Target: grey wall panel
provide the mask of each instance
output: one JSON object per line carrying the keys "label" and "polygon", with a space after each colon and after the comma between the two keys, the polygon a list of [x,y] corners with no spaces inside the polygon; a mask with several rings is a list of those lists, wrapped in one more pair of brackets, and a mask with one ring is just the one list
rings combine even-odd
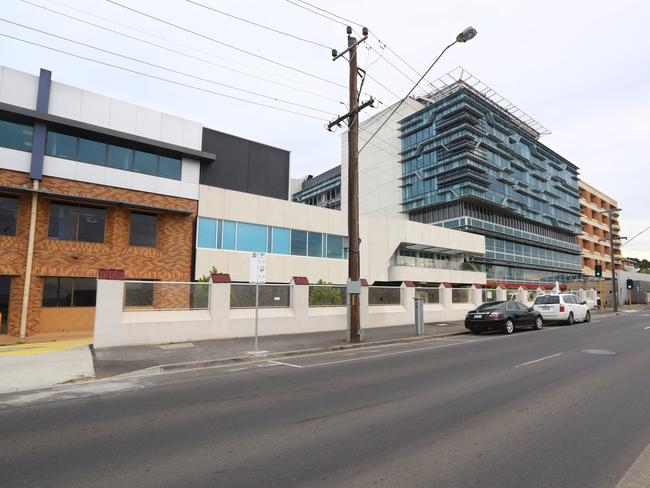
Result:
{"label": "grey wall panel", "polygon": [[289,152],[287,151],[209,129],[203,128],[202,150],[216,154],[216,159],[212,162],[203,162],[201,168],[200,183],[206,185],[251,193],[286,200],[289,188]]}

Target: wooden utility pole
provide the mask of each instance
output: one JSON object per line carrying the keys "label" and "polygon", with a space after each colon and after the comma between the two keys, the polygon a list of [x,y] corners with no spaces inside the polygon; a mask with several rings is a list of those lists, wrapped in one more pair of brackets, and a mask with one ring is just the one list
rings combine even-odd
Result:
{"label": "wooden utility pole", "polygon": [[359,217],[358,192],[359,188],[358,177],[358,150],[359,112],[364,108],[373,104],[372,99],[359,105],[359,96],[357,86],[357,78],[359,74],[357,63],[357,46],[366,40],[368,35],[368,30],[363,27],[363,37],[359,40],[352,36],[352,29],[348,25],[347,29],[348,39],[348,48],[340,54],[333,50],[332,55],[334,61],[349,52],[349,112],[327,125],[329,130],[334,126],[339,126],[342,121],[347,119],[348,123],[348,280],[349,342],[361,342],[360,313],[360,288]]}

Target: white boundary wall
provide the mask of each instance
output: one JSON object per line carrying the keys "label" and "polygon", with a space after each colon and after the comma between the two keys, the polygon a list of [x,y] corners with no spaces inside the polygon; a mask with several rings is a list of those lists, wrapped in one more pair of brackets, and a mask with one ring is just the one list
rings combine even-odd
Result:
{"label": "white boundary wall", "polygon": [[[230,309],[230,283],[214,283],[210,285],[210,308],[205,310],[159,311],[123,311],[124,281],[98,280],[94,336],[94,346],[98,348],[120,346],[169,343],[241,337],[250,337],[254,335],[254,309]],[[291,283],[291,306],[287,308],[260,308],[260,335],[271,335],[343,330],[347,329],[347,316],[346,307],[309,307],[309,286]],[[363,287],[361,295],[361,315],[362,327],[380,327],[413,324],[415,288],[402,285],[401,290],[401,305],[368,305],[368,287]],[[440,286],[440,304],[424,304],[424,323],[463,320],[467,312],[480,303],[481,291],[473,287],[470,296],[471,303],[452,303],[452,289]]]}

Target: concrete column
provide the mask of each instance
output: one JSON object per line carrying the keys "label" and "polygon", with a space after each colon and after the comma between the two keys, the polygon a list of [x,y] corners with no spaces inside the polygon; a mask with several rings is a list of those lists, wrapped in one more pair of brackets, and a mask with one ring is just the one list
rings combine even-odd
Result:
{"label": "concrete column", "polygon": [[403,282],[400,288],[401,288],[401,297],[402,305],[406,308],[407,317],[414,317],[415,309],[415,305],[414,301],[415,295],[415,286],[406,286]]}
{"label": "concrete column", "polygon": [[229,282],[210,283],[210,295],[209,310],[211,318],[211,323],[214,333],[219,336],[226,333],[229,330],[231,283]]}
{"label": "concrete column", "polygon": [[121,344],[119,338],[122,319],[124,287],[124,281],[98,279],[97,284],[95,313],[94,336],[93,342],[95,347],[107,347]]}
{"label": "concrete column", "polygon": [[308,282],[305,284],[291,280],[291,307],[294,313],[296,322],[300,331],[308,332],[306,325],[308,320],[309,304],[309,286]]}
{"label": "concrete column", "polygon": [[439,288],[440,290],[440,303],[446,310],[450,310],[452,307],[452,289],[448,288],[441,284]]}

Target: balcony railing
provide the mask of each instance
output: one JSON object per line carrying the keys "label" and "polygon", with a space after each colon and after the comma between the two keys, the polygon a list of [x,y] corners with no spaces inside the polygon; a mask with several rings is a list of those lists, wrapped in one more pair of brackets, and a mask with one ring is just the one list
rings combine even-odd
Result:
{"label": "balcony railing", "polygon": [[391,266],[402,266],[426,268],[439,269],[470,271],[478,271],[476,267],[470,262],[459,259],[444,260],[431,258],[417,257],[396,255],[391,258]]}

